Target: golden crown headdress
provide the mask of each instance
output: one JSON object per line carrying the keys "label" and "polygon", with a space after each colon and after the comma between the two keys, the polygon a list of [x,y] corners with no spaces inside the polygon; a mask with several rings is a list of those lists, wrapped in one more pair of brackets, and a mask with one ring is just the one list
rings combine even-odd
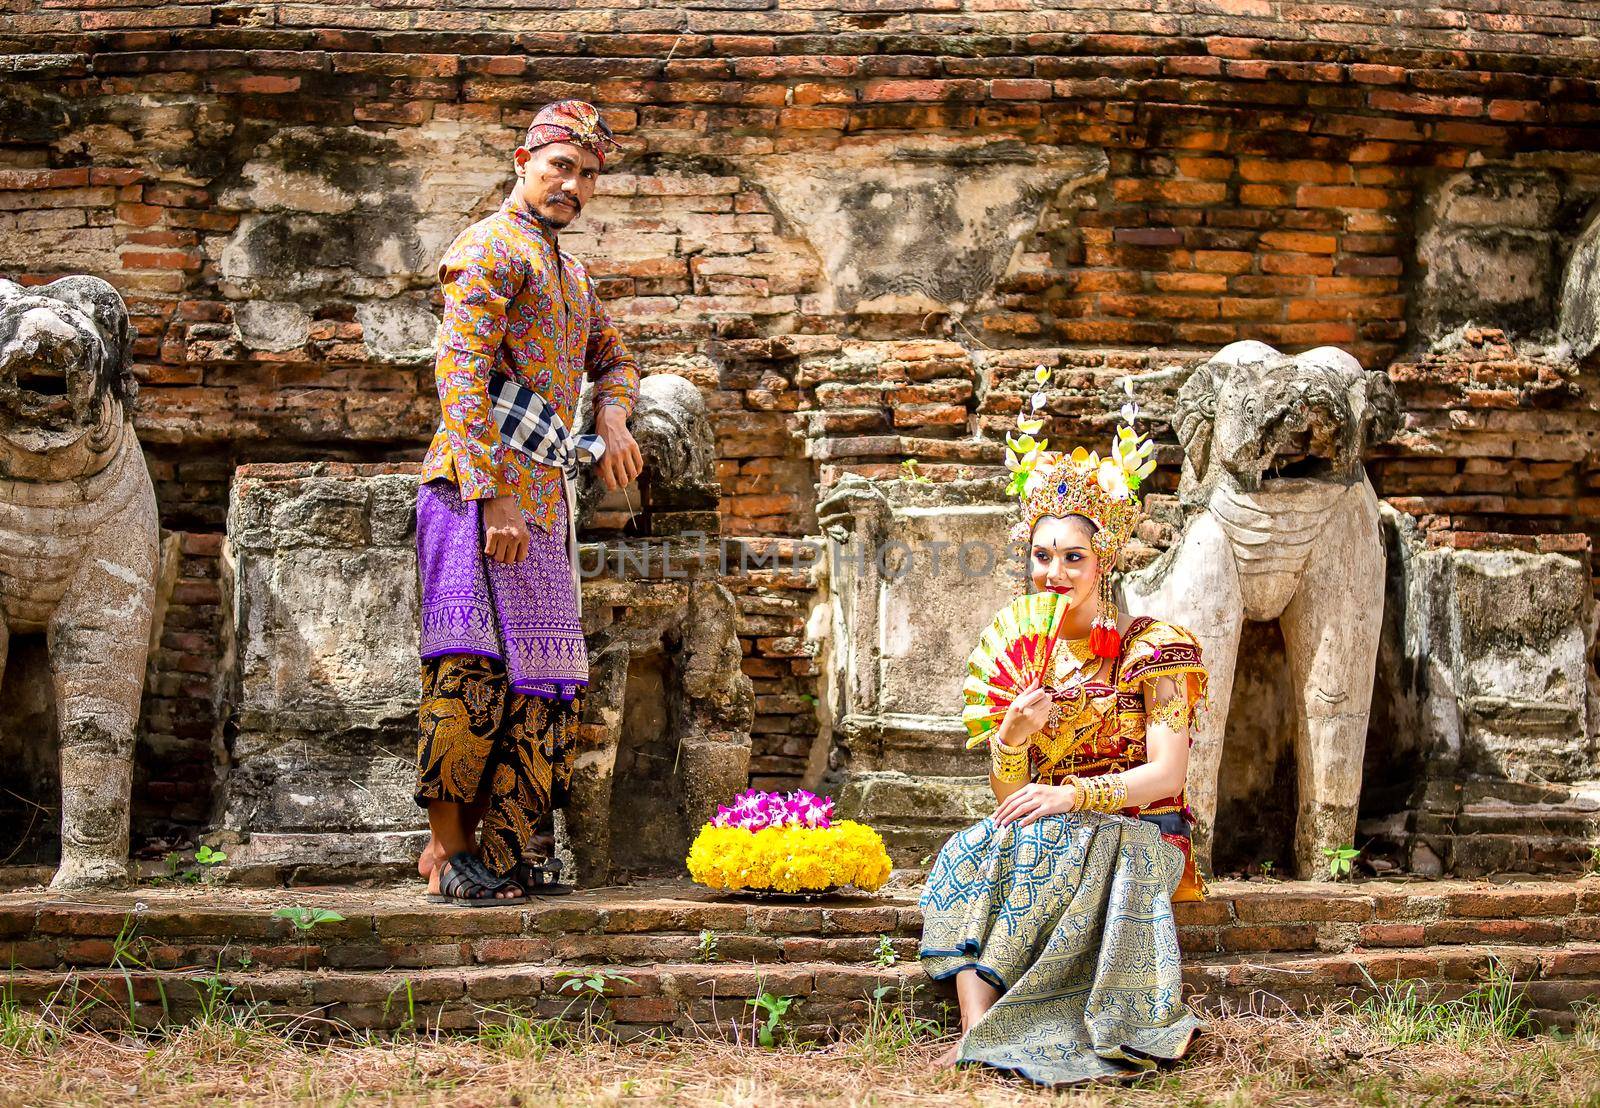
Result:
{"label": "golden crown headdress", "polygon": [[[1124,381],[1131,398],[1121,409],[1123,420],[1105,457],[1079,446],[1068,455],[1048,450],[1046,440],[1033,437],[1045,426],[1038,413],[1045,405],[1045,393],[1036,390],[1018,417],[1018,434],[1007,434],[1008,492],[1019,498],[1021,517],[1011,533],[1015,540],[1026,543],[1040,518],[1079,515],[1091,520],[1098,529],[1092,541],[1096,554],[1112,563],[1130,538],[1142,512],[1138,492],[1141,482],[1154,471],[1153,443],[1132,428],[1139,412],[1132,400],[1130,379]],[[1050,381],[1050,372],[1041,365],[1035,369],[1035,384],[1042,386]]]}
{"label": "golden crown headdress", "polygon": [[1132,399],[1132,380],[1124,378],[1124,386],[1129,398],[1120,411],[1123,418],[1105,458],[1080,446],[1065,456],[1048,450],[1046,440],[1033,438],[1045,425],[1038,413],[1047,403],[1042,387],[1049,382],[1050,372],[1041,365],[1034,370],[1036,389],[1018,417],[1018,434],[1007,434],[1008,492],[1020,499],[1021,517],[1011,532],[1013,540],[1028,543],[1037,522],[1044,517],[1082,516],[1097,525],[1090,543],[1101,561],[1099,609],[1091,630],[1088,647],[1099,658],[1118,658],[1122,644],[1111,586],[1112,572],[1141,515],[1139,484],[1154,471],[1153,444],[1132,428],[1139,412]]}

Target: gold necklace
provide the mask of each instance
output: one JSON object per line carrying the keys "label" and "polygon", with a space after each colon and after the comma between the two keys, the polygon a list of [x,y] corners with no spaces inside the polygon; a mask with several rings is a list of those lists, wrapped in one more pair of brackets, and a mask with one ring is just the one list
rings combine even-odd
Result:
{"label": "gold necklace", "polygon": [[1068,651],[1080,667],[1094,656],[1090,645],[1091,637],[1087,636],[1080,639],[1066,639],[1065,644]]}

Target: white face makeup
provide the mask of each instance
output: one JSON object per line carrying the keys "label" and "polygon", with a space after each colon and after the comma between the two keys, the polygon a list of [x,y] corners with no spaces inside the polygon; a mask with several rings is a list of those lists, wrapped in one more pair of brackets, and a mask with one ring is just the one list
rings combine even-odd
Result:
{"label": "white face makeup", "polygon": [[1056,592],[1068,596],[1070,607],[1076,609],[1091,601],[1096,594],[1099,575],[1099,558],[1092,549],[1090,528],[1083,520],[1076,518],[1064,519],[1046,516],[1040,519],[1033,531],[1031,548],[1028,553],[1030,582],[1035,590]]}

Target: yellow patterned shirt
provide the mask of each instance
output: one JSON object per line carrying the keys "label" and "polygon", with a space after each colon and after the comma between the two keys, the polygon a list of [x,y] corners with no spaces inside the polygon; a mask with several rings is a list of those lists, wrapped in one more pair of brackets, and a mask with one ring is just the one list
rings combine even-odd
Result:
{"label": "yellow patterned shirt", "polygon": [[504,448],[487,390],[491,369],[535,390],[551,404],[570,431],[584,377],[596,382],[596,406],[615,405],[630,415],[638,394],[639,371],[599,300],[585,266],[558,248],[555,234],[509,197],[498,211],[461,232],[439,264],[445,311],[437,334],[436,381],[443,417],[423,463],[422,481],[449,477],[466,500],[516,494],[529,523],[549,533],[564,491],[561,470],[532,462],[520,451]]}

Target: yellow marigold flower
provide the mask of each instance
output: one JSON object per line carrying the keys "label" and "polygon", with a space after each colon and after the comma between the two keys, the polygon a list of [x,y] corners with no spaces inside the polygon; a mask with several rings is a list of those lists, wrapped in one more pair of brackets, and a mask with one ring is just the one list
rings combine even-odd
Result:
{"label": "yellow marigold flower", "polygon": [[852,821],[837,821],[827,828],[810,828],[798,826],[768,827],[754,832],[736,827],[704,826],[693,843],[685,862],[694,881],[715,889],[770,890],[784,892],[819,891],[833,886],[852,885],[869,892],[881,887],[890,876],[891,864],[881,837],[871,828]]}

